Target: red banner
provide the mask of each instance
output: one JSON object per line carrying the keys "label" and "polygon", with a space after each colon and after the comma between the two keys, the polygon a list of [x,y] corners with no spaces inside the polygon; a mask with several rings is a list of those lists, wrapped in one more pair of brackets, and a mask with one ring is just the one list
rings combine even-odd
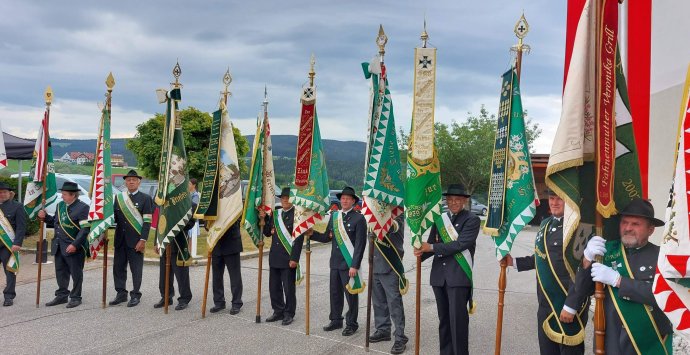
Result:
{"label": "red banner", "polygon": [[296,188],[301,189],[307,187],[309,181],[312,152],[315,103],[307,104],[302,103],[302,106],[300,122],[300,126],[297,145],[297,158],[295,168],[295,180],[294,184]]}
{"label": "red banner", "polygon": [[615,151],[616,139],[615,105],[616,95],[616,54],[618,31],[618,0],[603,0],[602,13],[598,34],[599,42],[597,63],[598,69],[598,76],[597,95],[598,99],[596,147],[597,151],[596,178],[597,211],[606,219],[617,212],[613,198],[613,186],[616,155]]}

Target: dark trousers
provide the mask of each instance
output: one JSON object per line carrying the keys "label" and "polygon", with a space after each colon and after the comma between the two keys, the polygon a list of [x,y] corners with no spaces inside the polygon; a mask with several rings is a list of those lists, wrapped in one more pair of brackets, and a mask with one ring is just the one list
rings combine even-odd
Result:
{"label": "dark trousers", "polygon": [[[185,303],[190,303],[192,296],[190,285],[189,272],[189,267],[181,267],[176,264],[177,252],[176,248],[173,244],[175,243],[171,243],[166,247],[171,248],[171,273],[169,279],[169,297],[172,298],[175,294],[175,290],[173,284],[173,279],[177,279],[177,282],[180,294],[178,298],[178,302]],[[165,255],[166,251],[162,251],[160,259],[160,267],[159,290],[162,298],[165,298],[165,283],[166,257]]]}
{"label": "dark trousers", "polygon": [[285,316],[294,317],[296,306],[296,289],[295,285],[296,279],[296,269],[288,268],[270,268],[269,279],[269,290],[272,308],[275,314],[282,314]]}
{"label": "dark trousers", "polygon": [[357,320],[358,316],[358,295],[349,293],[346,288],[349,280],[348,270],[344,270],[330,269],[330,311],[329,320],[342,323],[343,319],[342,313],[344,306],[344,297],[347,301],[348,305],[348,310],[345,317],[346,326],[354,328],[358,328],[358,324]]}
{"label": "dark trousers", "polygon": [[115,288],[118,297],[122,297],[126,298],[127,294],[126,284],[127,280],[127,266],[128,264],[132,275],[133,287],[130,293],[131,298],[140,298],[141,296],[140,287],[142,282],[142,278],[144,257],[143,253],[136,252],[134,248],[130,248],[123,242],[121,247],[115,248],[113,266],[113,276]]}
{"label": "dark trousers", "polygon": [[407,343],[408,339],[404,334],[405,324],[405,317],[401,293],[399,287],[399,276],[393,271],[383,274],[374,274],[372,290],[373,292],[373,304],[375,327],[377,331],[381,331],[387,334],[391,334],[392,323],[391,318],[395,324],[395,341],[399,341]]}
{"label": "dark trousers", "polygon": [[242,297],[243,287],[242,282],[240,260],[240,256],[239,252],[234,254],[226,255],[212,256],[212,283],[214,304],[218,306],[225,306],[224,285],[224,272],[227,267],[230,279],[230,286],[232,297],[232,303],[233,307],[239,308],[243,306]]}
{"label": "dark trousers", "polygon": [[584,342],[575,346],[568,346],[554,342],[548,338],[543,329],[543,322],[551,313],[551,308],[547,305],[544,306],[540,305],[537,314],[537,323],[539,346],[541,355],[581,355],[585,353]]}
{"label": "dark trousers", "polygon": [[[73,300],[81,300],[81,296],[83,277],[83,270],[85,259],[84,251],[80,246],[75,253],[67,255],[63,255],[63,249],[58,247],[55,256],[55,267],[56,279],[58,286],[58,290],[54,291],[57,298],[65,299],[69,298]],[[68,289],[71,276],[73,287],[71,293]]]}
{"label": "dark trousers", "polygon": [[6,268],[8,264],[11,255],[11,251],[4,246],[0,246],[0,261],[6,277],[6,286],[3,291],[4,299],[14,299],[16,295],[15,289],[16,281],[16,274],[7,270]]}
{"label": "dark trousers", "polygon": [[469,334],[468,329],[469,317],[467,307],[470,291],[470,287],[450,287],[446,285],[442,287],[433,287],[436,300],[439,320],[439,330],[440,354],[445,355],[464,355],[469,354],[468,340]]}

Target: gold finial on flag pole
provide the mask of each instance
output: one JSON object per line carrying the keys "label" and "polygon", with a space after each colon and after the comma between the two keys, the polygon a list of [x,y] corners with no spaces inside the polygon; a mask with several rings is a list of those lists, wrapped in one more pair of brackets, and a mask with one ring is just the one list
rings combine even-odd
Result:
{"label": "gold finial on flag pole", "polygon": [[172,71],[172,73],[175,78],[175,82],[170,84],[172,85],[176,88],[181,88],[182,86],[183,85],[179,82],[179,78],[181,75],[182,71],[178,60]]}
{"label": "gold finial on flag pole", "polygon": [[113,88],[115,85],[115,80],[113,75],[111,71],[106,79],[105,83],[109,92],[113,90]]}
{"label": "gold finial on flag pole", "polygon": [[232,96],[232,93],[228,90],[229,86],[232,81],[232,77],[229,70],[229,67],[228,67],[225,74],[224,75],[222,80],[224,85],[224,89],[221,93],[223,98],[223,103],[227,105],[227,101],[228,97]]}
{"label": "gold finial on flag pole", "polygon": [[516,24],[514,28],[514,32],[519,42],[511,47],[510,51],[516,53],[516,69],[519,81],[521,72],[522,56],[523,52],[529,54],[531,50],[531,47],[523,42],[524,38],[525,38],[529,31],[529,25],[527,21],[523,12],[520,18]]}
{"label": "gold finial on flag pole", "polygon": [[47,86],[47,87],[44,94],[45,102],[47,106],[50,106],[52,102],[53,94],[52,88],[49,86]]}
{"label": "gold finial on flag pole", "polygon": [[310,63],[309,80],[310,78],[310,86],[313,86],[314,84],[314,78],[316,74],[315,71],[315,56],[312,52],[311,56]]}
{"label": "gold finial on flag pole", "polygon": [[376,40],[376,42],[379,48],[379,53],[383,62],[383,57],[385,53],[385,46],[388,40],[388,38],[385,33],[382,25],[381,23],[379,30]]}
{"label": "gold finial on flag pole", "polygon": [[424,22],[423,30],[420,37],[422,41],[422,48],[426,48],[429,36],[426,30],[426,19],[425,17]]}

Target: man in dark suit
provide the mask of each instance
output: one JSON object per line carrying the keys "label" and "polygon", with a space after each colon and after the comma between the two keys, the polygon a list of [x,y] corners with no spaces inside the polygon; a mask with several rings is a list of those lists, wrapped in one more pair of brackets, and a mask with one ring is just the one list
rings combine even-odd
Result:
{"label": "man in dark suit", "polygon": [[292,241],[292,235],[294,224],[294,205],[289,201],[290,193],[290,188],[283,188],[280,194],[281,209],[276,209],[273,216],[267,218],[264,210],[259,212],[260,218],[266,218],[266,223],[264,227],[264,235],[270,235],[272,239],[269,255],[269,290],[272,308],[274,313],[265,320],[272,323],[281,319],[283,325],[291,324],[295,315],[296,303],[296,285],[298,265],[303,244],[303,236],[299,236]]}
{"label": "man in dark suit", "polygon": [[373,283],[372,287],[374,316],[376,332],[369,337],[369,342],[391,341],[391,317],[395,326],[395,341],[391,350],[391,354],[400,354],[405,351],[408,338],[404,333],[405,325],[405,317],[402,299],[403,294],[406,293],[409,285],[407,280],[404,276],[404,269],[402,265],[402,259],[404,255],[403,243],[404,239],[404,214],[400,214],[394,221],[390,231],[385,239],[374,241]]}
{"label": "man in dark suit", "polygon": [[116,305],[127,301],[126,283],[127,279],[127,263],[132,273],[133,287],[127,307],[133,307],[139,304],[141,296],[140,288],[142,280],[145,245],[149,235],[153,210],[153,202],[150,196],[138,190],[142,177],[134,170],[130,170],[127,175],[123,176],[127,190],[118,193],[115,199],[114,208],[115,223],[117,224],[115,232],[114,249],[113,277],[117,296],[108,304]]}
{"label": "man in dark suit", "polygon": [[[607,240],[598,236],[592,237],[585,248],[582,266],[577,273],[574,290],[578,297],[574,300],[567,299],[560,318],[564,323],[572,322],[578,305],[594,293],[595,282],[602,282],[606,288],[606,296],[604,300],[605,322],[605,350],[607,354],[656,354],[671,353],[673,329],[671,324],[657,304],[652,289],[660,247],[649,242],[649,237],[653,234],[655,227],[663,226],[664,222],[654,217],[654,209],[650,202],[636,197],[620,213],[621,217],[619,226],[620,240]],[[603,256],[602,262],[595,261],[598,256]]]}
{"label": "man in dark suit", "polygon": [[[427,242],[422,243],[420,249],[414,249],[415,256],[422,256],[422,261],[434,255],[430,276],[430,282],[435,295],[439,320],[439,332],[440,354],[468,354],[469,321],[468,306],[472,308],[472,278],[463,269],[460,262],[465,262],[471,268],[473,264],[476,242],[480,226],[480,219],[464,208],[470,196],[462,184],[451,184],[443,195],[446,199],[449,211],[447,219],[457,235],[451,236],[452,240],[444,241],[439,234],[436,225],[432,228]],[[456,253],[459,259],[464,261],[456,259]]]}
{"label": "man in dark suit", "polygon": [[227,267],[230,279],[230,286],[232,297],[232,306],[229,313],[233,315],[238,314],[243,304],[242,298],[243,288],[241,273],[240,254],[243,250],[240,229],[241,218],[228,228],[228,229],[217,242],[212,252],[212,282],[214,305],[210,310],[211,313],[215,313],[226,308],[226,302],[224,294],[224,272]]}
{"label": "man in dark suit", "polygon": [[[80,190],[77,184],[73,182],[65,182],[61,189],[62,201],[57,204],[55,216],[50,216],[44,210],[38,211],[38,218],[44,221],[50,226],[54,226],[54,238],[51,246],[55,259],[55,270],[58,289],[55,293],[55,298],[45,306],[52,306],[67,303],[67,308],[78,307],[81,303],[81,295],[86,248],[85,242],[89,231],[88,215],[89,206],[78,199]],[[73,288],[71,293],[68,289],[70,278],[72,278]]]}
{"label": "man in dark suit", "polygon": [[[11,271],[12,268],[10,260],[14,253],[18,253],[21,248],[26,232],[27,216],[22,204],[12,199],[11,188],[6,184],[0,181],[0,219],[5,219],[0,227],[3,229],[3,236],[0,242],[0,258],[6,277],[6,286],[3,292],[4,298],[3,306],[12,306],[16,294],[15,290],[16,280],[16,276],[15,271]],[[19,260],[15,260],[17,267]]]}
{"label": "man in dark suit", "polygon": [[[196,223],[196,218],[190,218],[184,228],[175,235],[174,239],[166,247],[171,249],[171,273],[169,279],[169,300],[168,304],[172,304],[172,298],[175,293],[173,283],[175,278],[177,281],[178,287],[180,294],[175,310],[183,310],[187,308],[192,296],[189,274],[189,266],[191,262],[191,257],[189,254],[189,231],[193,228]],[[160,249],[157,243],[155,249],[156,253],[160,255],[159,272],[159,289],[161,297],[158,303],[154,304],[154,308],[162,308],[165,304],[165,289],[166,259],[165,253],[160,253]],[[192,203],[192,211],[196,210],[196,204]]]}
{"label": "man in dark suit", "polygon": [[[343,336],[351,336],[358,330],[357,318],[358,314],[358,294],[364,288],[352,289],[350,283],[351,279],[359,278],[359,271],[367,241],[367,226],[365,218],[352,208],[360,200],[352,187],[345,187],[342,192],[337,194],[341,204],[341,209],[332,213],[326,232],[322,233],[314,232],[311,239],[325,243],[332,242],[332,250],[330,260],[330,323],[322,329],[326,331],[332,331],[343,327],[343,320],[342,311],[344,307],[343,298],[347,299],[348,309],[346,316],[346,326],[342,333]],[[349,265],[343,254],[344,252],[339,245],[338,230],[344,230],[348,239],[345,243],[351,243],[352,248],[351,265]],[[342,222],[340,226],[335,223],[336,216]]]}
{"label": "man in dark suit", "polygon": [[[541,355],[549,355],[584,354],[584,331],[587,321],[587,314],[589,306],[589,299],[582,305],[577,307],[577,322],[561,323],[558,318],[563,307],[558,306],[564,304],[569,297],[573,304],[576,297],[575,292],[569,293],[569,289],[574,282],[574,275],[570,274],[566,265],[567,260],[564,256],[563,237],[563,221],[565,202],[551,190],[547,190],[549,208],[552,215],[542,221],[535,240],[535,248],[538,252],[529,256],[513,258],[510,254],[506,255],[507,264],[516,268],[518,272],[537,269],[537,297],[538,301],[537,328],[540,351]],[[577,270],[577,265],[571,265],[571,270]]]}

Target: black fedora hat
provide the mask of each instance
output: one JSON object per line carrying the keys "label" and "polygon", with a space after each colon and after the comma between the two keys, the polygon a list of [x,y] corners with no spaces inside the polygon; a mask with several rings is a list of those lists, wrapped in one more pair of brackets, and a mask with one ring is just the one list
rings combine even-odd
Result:
{"label": "black fedora hat", "polygon": [[80,192],[79,186],[75,182],[65,181],[62,186],[61,191],[76,192]]}
{"label": "black fedora hat", "polygon": [[634,216],[647,218],[655,227],[663,226],[665,222],[654,217],[654,209],[652,205],[649,201],[639,198],[635,198],[619,213],[623,216]]}
{"label": "black fedora hat", "polygon": [[4,190],[13,191],[14,189],[8,185],[8,184],[4,182],[0,182],[0,190]]}
{"label": "black fedora hat", "polygon": [[547,188],[543,190],[543,195],[548,196],[558,196],[558,194],[553,190],[549,188]]}
{"label": "black fedora hat", "polygon": [[347,186],[343,188],[342,192],[336,194],[336,196],[339,200],[340,199],[342,195],[347,195],[351,196],[355,199],[355,203],[359,201],[360,199],[356,194],[354,189],[351,187]]}
{"label": "black fedora hat", "polygon": [[441,194],[444,196],[458,196],[469,197],[471,196],[466,190],[463,184],[450,184],[447,189],[445,193]]}
{"label": "black fedora hat", "polygon": [[290,188],[288,187],[283,187],[280,193],[281,194],[275,195],[280,198],[285,197],[289,197],[290,195]]}
{"label": "black fedora hat", "polygon": [[134,169],[131,169],[127,174],[122,177],[124,179],[125,179],[129,177],[135,177],[141,180],[143,177],[139,175],[138,174]]}

